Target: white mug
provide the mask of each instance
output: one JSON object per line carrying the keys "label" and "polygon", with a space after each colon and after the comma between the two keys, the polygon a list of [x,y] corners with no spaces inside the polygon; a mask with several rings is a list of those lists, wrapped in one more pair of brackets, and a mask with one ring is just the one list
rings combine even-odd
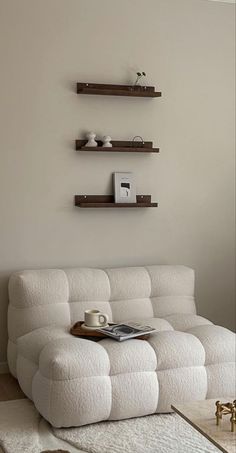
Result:
{"label": "white mug", "polygon": [[85,325],[89,327],[102,327],[108,324],[108,315],[102,313],[98,310],[94,309],[92,310],[86,310],[84,315]]}

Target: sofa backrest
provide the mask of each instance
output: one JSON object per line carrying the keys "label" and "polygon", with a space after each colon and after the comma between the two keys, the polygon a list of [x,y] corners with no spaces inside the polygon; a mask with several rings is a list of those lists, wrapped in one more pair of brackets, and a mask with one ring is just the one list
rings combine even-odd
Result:
{"label": "sofa backrest", "polygon": [[15,273],[10,277],[9,286],[9,300],[8,321],[9,339],[15,344],[17,338],[35,329],[53,324],[60,326],[68,326],[83,318],[85,309],[96,308],[108,315],[110,320],[120,322],[130,319],[143,319],[153,317],[164,317],[173,313],[195,313],[194,292],[194,271],[188,267],[176,265],[172,266],[166,265],[158,265],[154,266],[103,269],[86,268],[30,270]]}

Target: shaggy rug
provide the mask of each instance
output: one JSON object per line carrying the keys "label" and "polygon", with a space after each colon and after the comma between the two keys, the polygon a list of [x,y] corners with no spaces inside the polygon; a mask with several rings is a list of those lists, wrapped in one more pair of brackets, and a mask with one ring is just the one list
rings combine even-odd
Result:
{"label": "shaggy rug", "polygon": [[4,402],[0,402],[0,444],[4,453],[40,453],[46,450],[63,450],[72,453],[84,452],[89,453],[183,453],[219,453],[219,450],[178,416],[174,414],[153,415],[144,417],[113,422],[103,422],[78,428],[54,429],[39,415],[30,401],[26,399]]}

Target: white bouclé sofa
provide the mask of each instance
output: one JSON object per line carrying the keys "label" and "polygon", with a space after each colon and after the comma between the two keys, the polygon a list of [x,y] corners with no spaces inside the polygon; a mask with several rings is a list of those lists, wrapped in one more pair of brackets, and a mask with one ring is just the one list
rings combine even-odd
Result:
{"label": "white boucl\u00e9 sofa", "polygon": [[[116,420],[162,412],[169,412],[173,403],[232,395],[235,391],[235,335],[225,328],[214,325],[208,320],[196,315],[194,296],[194,273],[192,269],[182,266],[157,265],[153,266],[112,269],[55,269],[24,271],[12,274],[9,284],[9,300],[8,324],[9,332],[8,359],[11,372],[18,380],[23,391],[34,403],[39,412],[55,427],[79,426],[104,420]],[[97,342],[74,337],[69,334],[69,327],[79,320],[83,320],[85,309],[96,308],[109,316],[110,321],[141,320],[156,327],[157,331],[148,341],[134,339],[120,343],[108,338]]]}

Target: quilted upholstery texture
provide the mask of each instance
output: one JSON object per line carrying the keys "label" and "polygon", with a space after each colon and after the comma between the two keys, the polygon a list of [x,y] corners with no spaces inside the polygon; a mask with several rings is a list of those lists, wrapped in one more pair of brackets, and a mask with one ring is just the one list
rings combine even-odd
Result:
{"label": "quilted upholstery texture", "polygon": [[[196,315],[194,296],[194,272],[186,266],[155,266],[108,269],[53,269],[17,272],[11,276],[9,284],[9,299],[8,328],[9,332],[8,359],[12,374],[17,377],[24,392],[35,404],[40,413],[55,427],[79,426],[104,420],[114,420],[145,415],[157,412],[170,412],[172,403],[218,397],[234,393],[235,377],[235,337],[232,332],[222,327],[214,325],[206,319]],[[146,341],[135,339],[122,343],[109,339],[94,342],[69,335],[70,326],[83,318],[85,309],[96,308],[108,314],[110,321],[120,322],[130,320],[137,320],[153,326],[158,330]]]}

